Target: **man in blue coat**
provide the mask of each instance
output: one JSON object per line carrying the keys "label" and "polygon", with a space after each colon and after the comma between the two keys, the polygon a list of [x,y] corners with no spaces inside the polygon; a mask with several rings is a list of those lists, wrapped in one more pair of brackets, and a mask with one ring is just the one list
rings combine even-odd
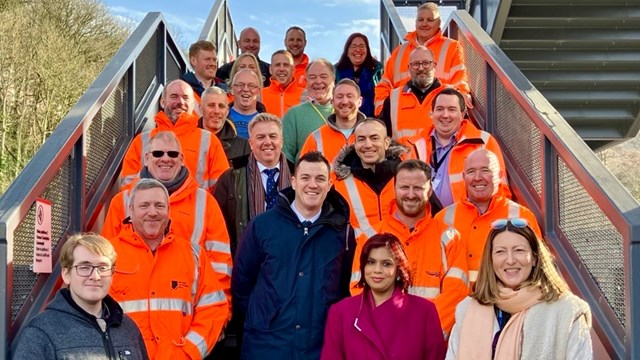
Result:
{"label": "man in blue coat", "polygon": [[349,206],[345,199],[331,188],[329,163],[320,152],[310,152],[301,156],[296,165],[290,188],[282,190],[274,208],[254,218],[246,228],[237,251],[232,277],[233,312],[244,316],[244,333],[241,354],[241,359],[319,359],[323,340],[323,333],[329,306],[349,295],[349,282],[355,244],[352,230],[349,225]]}

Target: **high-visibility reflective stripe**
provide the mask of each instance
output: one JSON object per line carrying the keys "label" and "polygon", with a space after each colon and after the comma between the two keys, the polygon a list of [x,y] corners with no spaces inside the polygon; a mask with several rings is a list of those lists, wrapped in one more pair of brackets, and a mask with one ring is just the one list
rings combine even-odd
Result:
{"label": "high-visibility reflective stripe", "polygon": [[[401,130],[394,132],[394,137],[397,139],[403,138],[412,137],[416,136],[418,134],[418,130],[414,129],[401,129]],[[395,125],[396,127],[398,126],[396,125]]]}
{"label": "high-visibility reflective stripe", "polygon": [[465,70],[466,68],[464,64],[461,64],[454,66],[450,68],[449,73],[451,75],[457,73],[457,72]]}
{"label": "high-visibility reflective stripe", "polygon": [[423,161],[428,162],[427,155],[427,150],[426,139],[424,138],[419,138],[414,144],[417,153],[416,155],[418,159]]}
{"label": "high-visibility reflective stripe", "polygon": [[208,165],[207,157],[209,150],[210,146],[210,142],[212,134],[210,132],[202,130],[201,132],[199,154],[197,161],[197,168],[195,176],[198,183],[202,187],[206,186],[208,190],[210,186],[205,180],[205,171]]}
{"label": "high-visibility reflective stripe", "polygon": [[313,135],[313,137],[316,143],[316,147],[319,152],[323,153],[323,144],[322,137],[320,129],[318,129],[312,133]]}
{"label": "high-visibility reflective stripe", "polygon": [[463,181],[463,174],[461,173],[454,173],[456,174],[451,174],[449,175],[450,183],[459,182]]}
{"label": "high-visibility reflective stripe", "polygon": [[438,62],[436,68],[436,77],[442,80],[446,80],[443,82],[449,82],[449,74],[445,71],[445,67],[447,64],[447,55],[449,47],[452,43],[451,39],[445,38],[444,43],[441,49],[440,48],[440,53],[438,57]]}
{"label": "high-visibility reflective stripe", "polygon": [[194,213],[191,215],[194,216],[194,224],[193,229],[191,235],[191,243],[199,248],[200,248],[200,240],[203,236],[206,212],[206,197],[207,193],[202,189],[196,189],[196,195]]}
{"label": "high-visibility reflective stripe", "polygon": [[398,115],[399,103],[400,92],[402,91],[402,88],[393,89],[390,95],[390,112],[392,131],[392,136],[397,139],[398,127],[397,123],[398,119],[397,120]]}
{"label": "high-visibility reflective stripe", "polygon": [[215,304],[222,302],[226,302],[227,300],[225,293],[221,290],[219,290],[212,293],[204,294],[201,296],[198,302],[197,307],[207,306]]}
{"label": "high-visibility reflective stripe", "polygon": [[205,245],[206,251],[211,251],[228,254],[231,254],[230,245],[230,244],[222,241],[214,240],[206,240]]}
{"label": "high-visibility reflective stripe", "polygon": [[458,204],[454,204],[445,208],[444,223],[452,227],[454,226],[455,216],[455,212]]}
{"label": "high-visibility reflective stripe", "polygon": [[351,273],[350,283],[358,282],[360,279],[361,275],[360,271],[355,271]]}
{"label": "high-visibility reflective stripe", "polygon": [[121,183],[120,185],[121,187],[129,184],[134,180],[137,175],[135,174],[131,174],[133,175],[129,175],[122,178],[120,182]]}
{"label": "high-visibility reflective stripe", "polygon": [[210,262],[211,265],[214,270],[214,272],[227,275],[230,276],[232,275],[232,268],[226,263],[214,262]]}
{"label": "high-visibility reflective stripe", "polygon": [[123,191],[123,197],[122,195],[123,204],[123,208],[125,211],[125,218],[129,216],[130,215],[130,211],[129,207],[131,198],[131,191],[129,190],[125,190],[127,191]]}
{"label": "high-visibility reflective stripe", "polygon": [[358,222],[358,228],[356,229],[357,237],[362,233],[366,234],[367,238],[368,238],[376,234],[369,222],[367,218],[363,203],[356,185],[353,176],[351,175],[344,180],[353,210],[356,218]]}
{"label": "high-visibility reflective stripe", "polygon": [[217,179],[208,179],[206,183],[207,189],[204,190],[207,190],[214,187],[216,185],[217,181]]}
{"label": "high-visibility reflective stripe", "polygon": [[185,337],[185,339],[194,344],[198,350],[202,358],[206,357],[208,353],[208,347],[205,339],[201,335],[196,332],[192,330],[190,331],[189,331]]}
{"label": "high-visibility reflective stripe", "polygon": [[440,288],[438,287],[425,287],[413,286],[409,288],[409,294],[420,296],[420,297],[428,299],[432,299],[436,297],[440,294]]}
{"label": "high-visibility reflective stripe", "polygon": [[189,315],[193,314],[191,302],[185,301],[184,299],[170,298],[151,298],[153,299],[130,300],[118,302],[125,313],[130,313],[150,311],[178,311]]}
{"label": "high-visibility reflective stripe", "polygon": [[478,275],[478,271],[474,270],[470,270],[469,273],[469,278],[471,282],[476,282]]}
{"label": "high-visibility reflective stripe", "polygon": [[402,60],[404,57],[405,53],[410,45],[409,43],[405,43],[401,45],[396,57],[394,67],[394,74],[393,79],[394,85],[401,81],[404,77],[407,69],[402,69]]}
{"label": "high-visibility reflective stripe", "polygon": [[145,163],[144,158],[145,155],[148,151],[148,149],[150,141],[150,131],[144,131],[141,135],[141,152],[140,157],[141,155],[140,163],[143,164]]}
{"label": "high-visibility reflective stripe", "polygon": [[481,131],[480,134],[480,136],[484,143],[482,147],[483,148],[485,148],[488,143],[490,136],[490,134],[484,131]]}
{"label": "high-visibility reflective stripe", "polygon": [[508,217],[512,219],[515,218],[519,218],[520,216],[520,206],[516,203],[512,201],[509,201],[508,204]]}
{"label": "high-visibility reflective stripe", "polygon": [[[442,267],[446,273],[446,270],[447,272],[449,267],[448,265],[448,261],[446,253],[446,246],[444,243],[444,234],[450,233],[452,231],[456,231],[452,229],[448,229],[450,230],[445,231],[441,237],[441,242],[442,240],[441,247],[441,261]],[[451,241],[451,237],[448,241],[447,239],[447,246],[450,241]]]}
{"label": "high-visibility reflective stripe", "polygon": [[447,277],[451,277],[459,279],[464,282],[468,287],[469,283],[469,280],[465,271],[461,269],[456,267],[451,267],[445,276],[445,278]]}

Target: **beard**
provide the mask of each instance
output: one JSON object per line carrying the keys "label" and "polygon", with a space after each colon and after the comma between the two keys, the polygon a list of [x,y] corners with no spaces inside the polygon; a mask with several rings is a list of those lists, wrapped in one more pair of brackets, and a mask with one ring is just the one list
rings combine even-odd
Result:
{"label": "beard", "polygon": [[[420,77],[416,76],[416,78],[412,79],[413,84],[417,87],[421,89],[425,89],[429,87],[434,81],[435,77],[433,74],[425,74],[428,76],[424,77]],[[422,74],[418,74],[416,75],[420,75]]]}

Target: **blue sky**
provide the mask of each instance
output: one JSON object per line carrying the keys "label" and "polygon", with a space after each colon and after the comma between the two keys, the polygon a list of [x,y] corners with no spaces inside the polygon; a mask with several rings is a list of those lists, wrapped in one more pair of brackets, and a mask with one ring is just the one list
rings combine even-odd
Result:
{"label": "blue sky", "polygon": [[[306,52],[311,58],[326,57],[333,63],[338,60],[347,37],[354,32],[362,32],[368,36],[375,56],[379,56],[379,0],[229,0],[229,6],[237,35],[242,28],[249,26],[255,27],[261,34],[261,58],[269,61],[271,53],[284,47],[283,40],[286,29],[293,25],[301,26],[307,33],[307,43]],[[214,1],[191,0],[171,1],[166,0],[144,1],[102,0],[113,15],[138,23],[149,11],[159,11],[163,13],[172,31],[179,39],[180,44],[185,48],[196,40]]]}

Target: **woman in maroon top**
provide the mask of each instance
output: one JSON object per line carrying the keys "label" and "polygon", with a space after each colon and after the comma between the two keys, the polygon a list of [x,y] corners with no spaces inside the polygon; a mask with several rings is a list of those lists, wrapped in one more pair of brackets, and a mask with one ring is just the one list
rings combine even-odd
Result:
{"label": "woman in maroon top", "polygon": [[446,347],[437,311],[433,303],[427,300],[407,293],[411,280],[407,257],[398,238],[391,234],[384,233],[372,236],[364,245],[360,258],[360,273],[364,275],[357,284],[365,290],[359,295],[345,299],[334,305],[329,310],[321,359],[325,360],[350,359],[394,359],[411,360],[444,359]]}

